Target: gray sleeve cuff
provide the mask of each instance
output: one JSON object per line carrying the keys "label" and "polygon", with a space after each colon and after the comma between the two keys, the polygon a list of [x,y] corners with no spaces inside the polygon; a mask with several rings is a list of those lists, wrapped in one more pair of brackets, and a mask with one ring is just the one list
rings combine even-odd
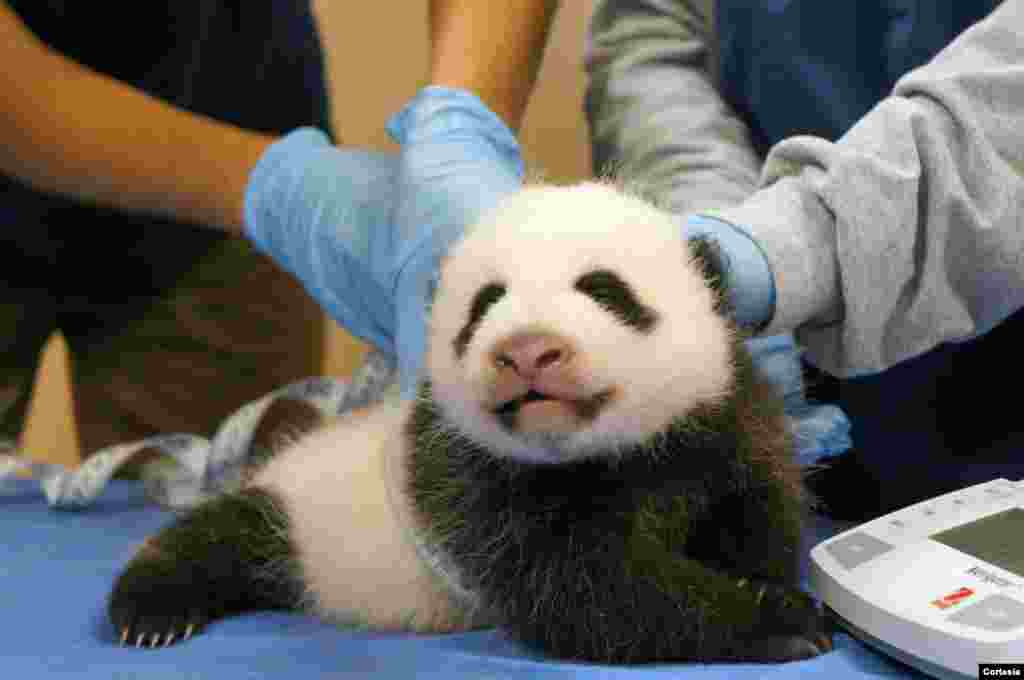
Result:
{"label": "gray sleeve cuff", "polygon": [[756,243],[772,276],[774,298],[764,333],[770,334],[790,332],[805,324],[823,325],[842,320],[842,307],[837,280],[836,250],[834,217],[814,194],[800,187],[796,178],[786,177],[757,192],[740,205],[716,211],[714,217],[734,225]]}

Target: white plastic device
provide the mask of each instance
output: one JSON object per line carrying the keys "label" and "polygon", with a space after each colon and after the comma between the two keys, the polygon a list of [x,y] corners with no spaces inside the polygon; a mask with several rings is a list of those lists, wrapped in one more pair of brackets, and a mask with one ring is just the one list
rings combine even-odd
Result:
{"label": "white plastic device", "polygon": [[843,532],[815,546],[810,553],[810,580],[812,588],[843,627],[870,645],[936,678],[963,680],[977,678],[979,663],[1024,663],[1024,483],[998,479],[946,494],[899,510]]}

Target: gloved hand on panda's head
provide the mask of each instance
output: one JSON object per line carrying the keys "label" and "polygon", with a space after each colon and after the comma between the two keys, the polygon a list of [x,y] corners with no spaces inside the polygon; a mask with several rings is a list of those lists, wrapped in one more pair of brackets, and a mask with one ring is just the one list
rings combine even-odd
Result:
{"label": "gloved hand on panda's head", "polygon": [[400,111],[388,121],[387,131],[402,147],[399,159],[392,229],[395,264],[391,290],[397,312],[398,364],[402,393],[408,397],[415,394],[426,345],[426,303],[437,274],[440,259],[465,230],[504,197],[517,191],[522,184],[523,166],[516,137],[506,124],[475,95],[464,90],[429,85],[424,88]]}
{"label": "gloved hand on panda's head", "polygon": [[327,314],[354,335],[392,356],[395,352],[394,305],[387,275],[393,259],[391,221],[397,160],[396,155],[334,146],[324,132],[308,127],[295,130],[269,146],[250,174],[245,197],[245,235],[262,251],[298,278]]}
{"label": "gloved hand on panda's head", "polygon": [[309,128],[297,129],[269,147],[252,171],[246,191],[246,234],[259,248],[300,279],[309,293],[347,330],[387,354],[397,355],[403,392],[408,395],[414,390],[425,345],[425,304],[441,255],[481,213],[521,186],[522,163],[514,133],[473,94],[442,87],[426,87],[387,123],[388,133],[403,146],[398,156],[333,146],[325,133]]}

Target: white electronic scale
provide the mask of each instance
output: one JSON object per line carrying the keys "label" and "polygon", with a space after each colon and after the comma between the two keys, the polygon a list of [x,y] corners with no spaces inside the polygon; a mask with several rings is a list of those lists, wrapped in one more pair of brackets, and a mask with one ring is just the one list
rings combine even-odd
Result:
{"label": "white electronic scale", "polygon": [[814,591],[848,631],[870,645],[936,678],[977,679],[979,663],[1024,663],[1024,483],[998,479],[921,502],[848,530],[818,544],[810,553],[810,579]]}

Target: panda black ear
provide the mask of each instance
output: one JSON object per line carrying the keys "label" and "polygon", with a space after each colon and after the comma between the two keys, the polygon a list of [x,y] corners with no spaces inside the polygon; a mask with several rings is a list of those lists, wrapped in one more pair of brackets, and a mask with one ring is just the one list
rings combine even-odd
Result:
{"label": "panda black ear", "polygon": [[723,254],[717,242],[702,236],[688,238],[688,245],[695,258],[695,263],[699,268],[709,286],[716,294],[714,310],[724,315],[731,315],[733,310],[728,298],[725,284],[727,269]]}

